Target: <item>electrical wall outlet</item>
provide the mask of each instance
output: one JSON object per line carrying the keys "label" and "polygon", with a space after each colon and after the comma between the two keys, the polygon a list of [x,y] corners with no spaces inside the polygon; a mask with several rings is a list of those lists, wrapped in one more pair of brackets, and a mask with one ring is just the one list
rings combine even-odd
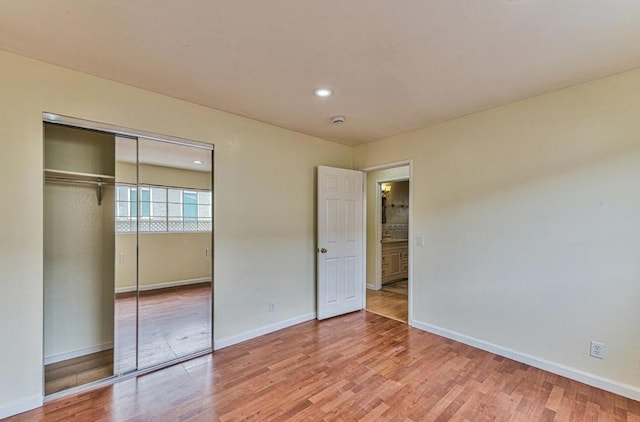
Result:
{"label": "electrical wall outlet", "polygon": [[277,308],[277,304],[273,302],[270,302],[269,305],[269,312],[275,312]]}
{"label": "electrical wall outlet", "polygon": [[590,354],[591,356],[596,358],[603,359],[604,357],[604,350],[605,346],[603,343],[596,341],[591,341],[590,346]]}

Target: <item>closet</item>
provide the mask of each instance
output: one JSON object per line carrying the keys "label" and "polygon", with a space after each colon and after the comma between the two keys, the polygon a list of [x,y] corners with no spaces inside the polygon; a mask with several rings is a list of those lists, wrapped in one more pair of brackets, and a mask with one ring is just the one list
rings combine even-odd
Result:
{"label": "closet", "polygon": [[212,347],[213,239],[212,146],[191,141],[155,135],[68,118],[47,115],[44,125],[44,388],[46,397],[53,397],[175,362],[210,351]]}

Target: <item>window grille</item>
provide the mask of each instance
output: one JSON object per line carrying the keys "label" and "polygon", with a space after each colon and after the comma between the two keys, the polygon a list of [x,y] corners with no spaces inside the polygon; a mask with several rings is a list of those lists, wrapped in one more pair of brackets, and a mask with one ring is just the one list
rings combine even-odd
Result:
{"label": "window grille", "polygon": [[123,233],[134,232],[139,228],[139,232],[212,232],[211,190],[201,190],[151,186],[135,186],[119,184],[116,187],[116,232]]}

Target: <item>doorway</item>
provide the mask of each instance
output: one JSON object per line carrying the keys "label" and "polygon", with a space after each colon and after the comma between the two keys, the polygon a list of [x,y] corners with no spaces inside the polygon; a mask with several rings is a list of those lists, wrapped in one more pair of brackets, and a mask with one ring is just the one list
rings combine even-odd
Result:
{"label": "doorway", "polygon": [[367,173],[367,202],[366,206],[367,222],[367,254],[366,311],[406,323],[410,320],[410,210],[411,203],[410,162],[402,164],[369,169],[364,169]]}

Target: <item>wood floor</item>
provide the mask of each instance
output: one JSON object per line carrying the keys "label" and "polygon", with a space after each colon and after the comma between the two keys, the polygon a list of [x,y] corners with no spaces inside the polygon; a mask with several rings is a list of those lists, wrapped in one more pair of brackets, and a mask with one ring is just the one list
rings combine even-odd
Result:
{"label": "wood floor", "polygon": [[408,296],[408,279],[403,279],[405,280],[401,280],[389,283],[386,283],[382,285],[382,290],[403,294],[403,295]]}
{"label": "wood floor", "polygon": [[[138,322],[139,330],[138,335],[139,345],[138,368],[142,369],[211,347],[211,283],[200,283],[198,284],[140,292]],[[125,295],[117,296],[115,307],[116,321],[116,337],[115,364],[117,373],[126,373],[136,369],[136,295]]]}
{"label": "wood floor", "polygon": [[[142,369],[199,351],[211,348],[211,282],[142,292],[139,299],[139,348],[138,367]],[[45,394],[47,395],[94,381],[110,377],[115,373],[123,374],[136,370],[136,294],[117,294],[115,305],[115,350],[96,353],[45,366]]]}
{"label": "wood floor", "polygon": [[366,294],[366,310],[373,313],[406,323],[408,320],[408,296],[384,290],[373,290],[367,289]]}
{"label": "wood floor", "polygon": [[364,421],[640,421],[640,403],[434,335],[413,328],[405,324],[367,312],[358,312],[322,321],[311,321],[217,351],[213,354],[107,387],[50,402],[42,408],[13,417],[7,421],[324,421],[331,420]]}
{"label": "wood floor", "polygon": [[104,351],[98,352],[75,358],[51,364],[45,366],[45,394],[48,395],[73,387],[74,387],[113,376],[113,349],[109,349]]}

